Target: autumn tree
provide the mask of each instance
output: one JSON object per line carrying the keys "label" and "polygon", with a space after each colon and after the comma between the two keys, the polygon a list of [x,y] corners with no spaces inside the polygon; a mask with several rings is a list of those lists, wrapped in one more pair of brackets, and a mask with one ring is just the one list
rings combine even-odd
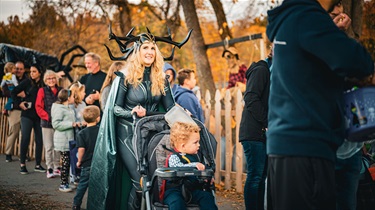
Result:
{"label": "autumn tree", "polygon": [[189,29],[193,29],[192,38],[191,36],[192,48],[193,54],[196,65],[197,73],[199,80],[201,83],[201,88],[204,92],[207,90],[211,91],[212,96],[215,92],[215,87],[208,57],[206,52],[206,48],[205,44],[197,14],[194,0],[182,0],[181,3],[183,10],[186,24]]}
{"label": "autumn tree", "polygon": [[225,13],[224,12],[223,6],[220,0],[210,0],[212,6],[215,12],[216,20],[217,18],[218,30],[222,40],[226,39],[226,38],[230,39],[233,38],[230,30],[228,24]]}
{"label": "autumn tree", "polygon": [[[132,28],[131,7],[128,1],[126,0],[110,0],[109,3],[117,6],[119,18],[118,17],[119,25],[120,29],[123,34],[126,34]],[[98,1],[97,2],[100,6],[100,1]]]}
{"label": "autumn tree", "polygon": [[351,27],[349,28],[348,35],[356,39],[359,39],[362,33],[362,26],[363,18],[362,16],[363,12],[363,8],[364,0],[343,0],[342,3],[343,4],[345,13],[348,14],[352,21]]}
{"label": "autumn tree", "polygon": [[32,46],[32,42],[35,37],[34,33],[35,34],[31,24],[29,22],[21,23],[19,18],[16,14],[16,16],[12,16],[8,17],[8,24],[6,25],[2,22],[0,25],[0,43],[8,43],[10,44],[23,46],[30,47]]}
{"label": "autumn tree", "polygon": [[367,49],[371,54],[374,61],[375,59],[375,1],[373,0],[372,1],[368,1],[364,3],[363,22],[362,35],[360,38],[361,42]]}

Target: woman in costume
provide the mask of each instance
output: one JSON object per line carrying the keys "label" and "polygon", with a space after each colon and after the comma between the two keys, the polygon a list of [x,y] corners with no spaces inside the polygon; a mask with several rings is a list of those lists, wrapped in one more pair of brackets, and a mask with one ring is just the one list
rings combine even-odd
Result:
{"label": "woman in costume", "polygon": [[[106,45],[111,60],[127,60],[125,68],[119,72],[113,83],[104,109],[104,113],[99,132],[91,168],[90,180],[87,209],[139,209],[140,200],[139,199],[141,195],[136,193],[136,191],[141,192],[139,181],[141,176],[138,170],[137,161],[132,150],[131,140],[133,133],[133,114],[138,118],[146,116],[149,112],[167,111],[171,109],[175,104],[168,81],[165,77],[163,70],[164,60],[172,59],[174,50],[169,58],[164,59],[156,44],[157,41],[162,41],[180,47],[188,41],[191,31],[182,43],[172,42],[171,37],[156,37],[149,31],[136,36],[132,35],[133,28],[126,37],[117,37],[110,31],[110,39],[115,39],[119,45],[121,50],[125,55],[122,57],[114,57]],[[130,42],[134,42],[132,46],[128,47]]]}

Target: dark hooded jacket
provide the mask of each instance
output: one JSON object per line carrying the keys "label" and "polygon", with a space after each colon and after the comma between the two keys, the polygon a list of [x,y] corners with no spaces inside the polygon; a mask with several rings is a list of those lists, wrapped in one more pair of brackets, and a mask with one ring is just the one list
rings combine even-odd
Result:
{"label": "dark hooded jacket", "polygon": [[323,158],[333,161],[335,160],[337,147],[341,145],[345,137],[345,131],[343,109],[343,83],[345,77],[352,77],[361,78],[368,76],[374,72],[374,64],[364,47],[349,37],[335,25],[329,15],[316,0],[285,0],[282,5],[268,12],[269,23],[267,27],[267,36],[274,44],[274,53],[271,80],[269,107],[267,141],[267,153],[271,155],[298,156]]}
{"label": "dark hooded jacket", "polygon": [[248,70],[246,72],[246,90],[244,94],[244,99],[245,105],[242,114],[239,133],[239,141],[259,141],[266,142],[265,129],[267,127],[268,122],[267,120],[268,106],[268,102],[270,86],[270,72],[267,64],[264,60],[260,60],[262,61],[252,63]]}

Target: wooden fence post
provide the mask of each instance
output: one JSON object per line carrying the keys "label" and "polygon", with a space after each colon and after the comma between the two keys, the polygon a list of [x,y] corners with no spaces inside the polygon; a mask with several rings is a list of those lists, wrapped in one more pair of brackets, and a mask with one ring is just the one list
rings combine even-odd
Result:
{"label": "wooden fence post", "polygon": [[205,104],[204,102],[205,108],[204,116],[205,118],[205,123],[206,129],[207,127],[210,131],[210,126],[211,126],[210,122],[211,112],[211,97],[210,92],[207,88],[205,96]]}
{"label": "wooden fence post", "polygon": [[225,105],[225,142],[226,140],[225,147],[225,164],[225,189],[229,189],[231,188],[231,184],[230,182],[231,178],[232,164],[232,126],[231,128],[232,122],[232,112],[231,95],[230,90],[226,90],[224,101]]}
{"label": "wooden fence post", "polygon": [[215,109],[214,107],[215,114],[214,112],[215,120],[215,133],[214,135],[216,139],[218,144],[217,143],[216,166],[215,179],[215,183],[219,184],[221,180],[221,146],[222,148],[221,141],[221,104],[220,99],[221,101],[221,95],[219,90],[216,90],[215,97]]}
{"label": "wooden fence post", "polygon": [[[0,135],[0,152],[1,154],[5,153],[6,142],[8,130],[8,121],[6,116],[2,114],[0,116],[0,128],[1,126]],[[7,101],[7,98],[3,97],[1,97],[0,100],[0,111],[4,110],[5,105]]]}
{"label": "wooden fence post", "polygon": [[238,89],[236,93],[236,105],[235,109],[236,125],[236,191],[242,194],[243,190],[242,184],[243,164],[243,151],[242,146],[239,141],[239,132],[240,124],[242,116],[243,105],[242,100],[242,94],[240,90]]}

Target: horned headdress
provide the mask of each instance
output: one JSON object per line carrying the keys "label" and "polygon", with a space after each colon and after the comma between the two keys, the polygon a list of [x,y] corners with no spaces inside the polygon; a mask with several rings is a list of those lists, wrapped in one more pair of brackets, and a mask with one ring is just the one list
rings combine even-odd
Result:
{"label": "horned headdress", "polygon": [[[109,25],[109,40],[115,40],[119,46],[120,50],[124,55],[120,57],[114,57],[111,51],[107,45],[105,45],[111,60],[126,60],[130,54],[134,51],[134,49],[142,44],[146,41],[157,43],[158,41],[167,43],[173,45],[172,51],[170,56],[165,58],[164,56],[164,60],[172,60],[174,56],[174,53],[175,47],[181,48],[189,39],[191,35],[193,29],[189,30],[189,31],[187,35],[183,41],[179,43],[172,40],[170,29],[168,27],[168,36],[166,37],[161,37],[155,36],[151,33],[149,29],[147,27],[147,33],[143,33],[136,36],[132,35],[132,31],[133,32],[135,28],[134,27],[129,31],[125,37],[119,37],[115,35],[112,31],[111,25]],[[135,43],[132,46],[131,43]]]}

